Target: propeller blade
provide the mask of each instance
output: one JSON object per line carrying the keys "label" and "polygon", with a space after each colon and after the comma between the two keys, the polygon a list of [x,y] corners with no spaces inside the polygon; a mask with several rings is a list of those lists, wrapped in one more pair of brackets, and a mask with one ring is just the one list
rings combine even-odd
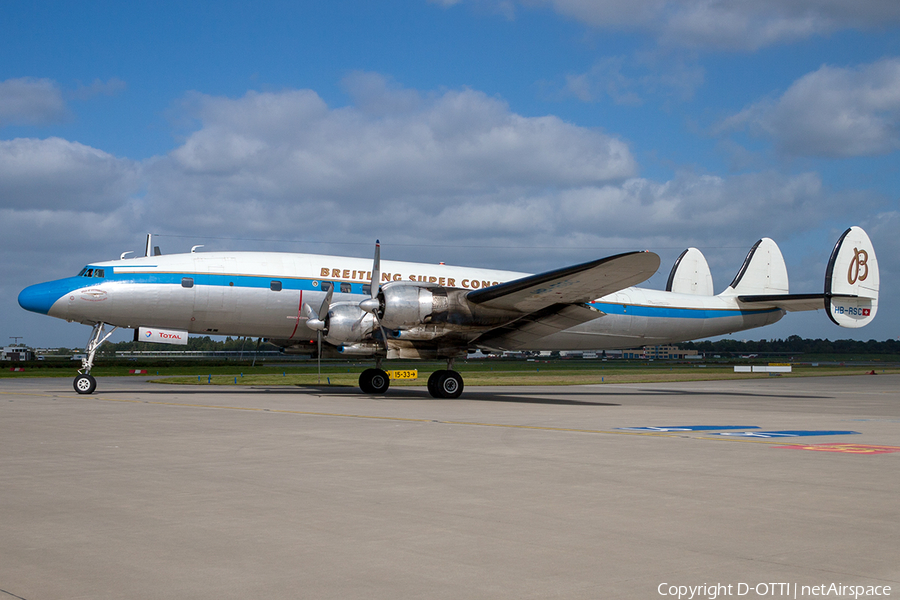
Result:
{"label": "propeller blade", "polygon": [[333,295],[334,291],[334,283],[328,291],[319,310],[318,314],[323,315],[326,319],[329,310]]}
{"label": "propeller blade", "polygon": [[[380,241],[376,239],[375,251],[373,263],[372,276],[370,283],[370,298],[359,303],[359,307],[366,313],[372,314],[376,325],[380,329],[385,351],[388,352],[388,344],[386,332],[381,323],[378,313],[381,308],[380,302],[378,296],[380,289],[381,278],[380,259]],[[364,317],[363,315],[353,326],[354,329],[360,325]]]}
{"label": "propeller blade", "polygon": [[376,240],[374,260],[373,262],[372,279],[370,285],[371,298],[376,300],[380,286],[381,277],[380,270],[380,241]]}

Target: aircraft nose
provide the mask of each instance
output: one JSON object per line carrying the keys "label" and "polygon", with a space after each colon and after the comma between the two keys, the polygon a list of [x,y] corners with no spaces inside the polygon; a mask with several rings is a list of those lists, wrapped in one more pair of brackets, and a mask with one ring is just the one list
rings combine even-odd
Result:
{"label": "aircraft nose", "polygon": [[30,311],[46,315],[57,300],[69,291],[68,286],[65,290],[58,284],[61,282],[48,282],[30,286],[21,291],[18,297],[18,302],[21,307]]}

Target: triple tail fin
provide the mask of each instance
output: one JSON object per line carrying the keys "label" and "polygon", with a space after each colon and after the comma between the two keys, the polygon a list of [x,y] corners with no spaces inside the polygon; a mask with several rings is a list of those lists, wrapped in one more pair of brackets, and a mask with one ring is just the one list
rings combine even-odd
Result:
{"label": "triple tail fin", "polygon": [[825,294],[829,304],[829,316],[833,322],[843,327],[856,328],[862,327],[873,320],[877,311],[880,278],[877,260],[873,245],[865,231],[859,227],[854,226],[847,229],[838,240],[833,250],[826,270],[825,287]]}
{"label": "triple tail fin", "polygon": [[758,242],[751,250],[734,281],[720,296],[736,296],[740,304],[751,304],[756,307],[775,307],[787,311],[800,311],[826,309],[831,320],[839,326],[850,328],[864,327],[874,319],[877,308],[880,279],[876,255],[870,239],[862,228],[854,226],[847,229],[836,243],[826,269],[824,294],[789,294],[787,274],[781,254],[774,242],[766,238]]}
{"label": "triple tail fin", "polygon": [[776,243],[771,238],[762,238],[750,250],[741,268],[730,285],[720,296],[768,295],[789,295],[788,274],[782,253]]}
{"label": "triple tail fin", "polygon": [[682,252],[676,261],[669,275],[666,287],[666,291],[670,292],[706,296],[714,295],[713,281],[707,261],[701,251],[696,248],[691,247]]}

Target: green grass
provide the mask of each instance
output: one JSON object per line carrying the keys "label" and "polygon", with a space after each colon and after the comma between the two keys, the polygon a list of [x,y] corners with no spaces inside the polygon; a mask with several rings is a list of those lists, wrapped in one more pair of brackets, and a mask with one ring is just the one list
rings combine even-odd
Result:
{"label": "green grass", "polygon": [[[463,376],[467,386],[562,385],[633,383],[648,383],[769,378],[767,373],[734,373],[732,366],[709,366],[705,368],[690,366],[643,365],[601,368],[556,368],[556,366],[497,368],[493,370],[481,368],[468,368],[472,365],[457,365],[457,369]],[[196,377],[179,377],[156,380],[161,383],[182,384],[195,384],[275,386],[279,385],[294,386],[317,385],[318,377],[315,372],[295,373],[285,371],[281,373],[230,375],[217,375]],[[864,375],[873,369],[865,367],[820,367],[796,366],[791,373],[780,376],[792,377]],[[361,369],[323,369],[320,383],[326,385],[355,387],[358,383],[358,375]],[[424,386],[435,366],[425,369],[419,367],[418,380],[398,380],[392,382],[391,386]],[[900,368],[885,368],[878,373],[900,373]]]}
{"label": "green grass", "polygon": [[[705,367],[693,364],[663,362],[564,360],[537,362],[498,360],[457,361],[455,367],[464,377],[467,386],[556,385],[640,383],[766,378],[771,376],[764,373],[749,374],[734,373],[732,364],[706,363]],[[256,364],[205,365],[201,363],[175,366],[153,366],[132,362],[128,364],[97,366],[91,372],[96,377],[130,376],[130,369],[144,369],[156,382],[174,384],[228,385],[289,386],[316,385],[319,378],[315,362],[278,365]],[[861,375],[873,370],[877,373],[900,373],[900,367],[893,365],[876,366],[858,365],[814,367],[804,364],[794,365],[793,372],[782,377],[791,377]],[[321,384],[336,386],[357,386],[359,373],[373,365],[370,361],[340,362],[325,361],[322,366]],[[386,370],[418,369],[419,379],[393,381],[391,386],[424,386],[432,371],[446,367],[444,362],[408,361],[389,361],[384,363]],[[79,363],[73,362],[53,368],[43,368],[39,365],[27,366],[25,373],[15,373],[6,368],[0,371],[0,378],[23,377],[74,377]]]}

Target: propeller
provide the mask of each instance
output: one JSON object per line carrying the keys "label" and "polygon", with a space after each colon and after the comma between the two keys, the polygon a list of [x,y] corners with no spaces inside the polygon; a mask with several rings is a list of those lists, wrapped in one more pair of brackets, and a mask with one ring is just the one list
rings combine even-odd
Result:
{"label": "propeller", "polygon": [[370,284],[370,291],[371,297],[359,303],[359,307],[367,313],[372,314],[376,324],[380,329],[385,351],[388,352],[388,340],[385,330],[377,313],[381,306],[378,297],[380,289],[381,278],[380,271],[380,241],[376,240],[375,250],[372,273],[372,278]]}
{"label": "propeller", "polygon": [[317,380],[320,385],[321,381],[321,361],[323,332],[327,329],[327,318],[334,290],[334,285],[328,291],[321,305],[318,314],[309,304],[303,303],[302,314],[307,318],[307,327],[317,332]]}

